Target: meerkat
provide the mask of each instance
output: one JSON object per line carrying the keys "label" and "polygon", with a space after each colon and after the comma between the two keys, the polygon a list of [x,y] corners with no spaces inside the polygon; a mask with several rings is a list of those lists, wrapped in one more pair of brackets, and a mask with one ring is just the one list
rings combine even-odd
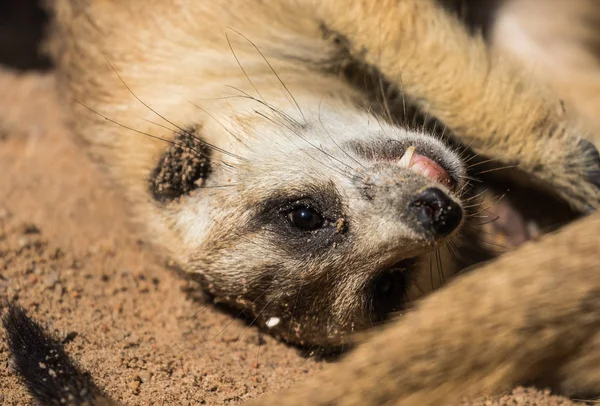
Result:
{"label": "meerkat", "polygon": [[[456,151],[427,131],[415,131],[381,119],[364,105],[364,94],[338,72],[356,64],[402,92],[408,101],[452,130],[452,137],[476,153],[518,168],[524,181],[555,194],[583,213],[592,211],[599,205],[600,157],[583,130],[569,120],[559,99],[500,52],[468,33],[462,24],[434,1],[422,0],[341,2],[336,0],[221,3],[164,1],[88,2],[56,0],[53,51],[62,92],[67,96],[73,130],[125,190],[149,236],[220,301],[248,312],[255,322],[292,343],[332,346],[344,343],[351,332],[369,327],[372,323],[403,306],[412,274],[421,274],[422,256],[465,230],[466,164]],[[538,276],[544,266],[523,267],[530,259],[527,251],[476,272],[434,295],[392,329],[403,336],[418,319],[435,320],[430,313],[464,294],[464,322],[478,322],[465,311],[476,305],[474,296],[463,293],[475,286],[509,311],[517,306],[501,288],[494,296],[493,270],[503,269],[509,288]],[[528,338],[524,332],[513,346],[499,347],[470,364],[447,366],[441,347],[425,358],[427,365],[471,379],[495,379],[487,386],[535,377],[539,370],[531,367],[508,377],[510,362],[511,350]],[[440,381],[399,382],[407,376],[401,373],[384,395],[415,402]],[[567,359],[585,339],[569,341],[562,329],[555,348],[541,340],[536,344],[552,353],[550,361]],[[549,296],[541,293],[544,277],[519,308],[541,317]],[[408,362],[402,355],[418,354],[419,334],[413,334],[414,347],[401,347],[386,373],[395,373]],[[385,370],[376,357],[366,365],[359,350],[347,361],[351,371]],[[471,330],[463,323],[450,338],[458,345],[467,345]],[[454,383],[460,394],[469,382],[451,382],[438,388],[445,397]],[[506,330],[519,333],[536,324],[527,320]],[[322,399],[353,402],[329,389]],[[565,300],[555,305],[575,311],[579,302]],[[417,372],[424,365],[416,359],[404,373]],[[557,237],[539,246],[549,248],[564,241]],[[499,322],[486,307],[492,331]],[[529,347],[525,347],[542,362],[549,361]],[[578,241],[565,231],[565,241]],[[512,279],[515,269],[527,271]],[[575,268],[572,281],[581,283]],[[582,253],[584,260],[594,254]]]}
{"label": "meerkat", "polygon": [[566,118],[560,100],[465,28],[434,1],[309,1],[239,2],[120,1],[86,2],[57,0],[52,3],[55,21],[52,45],[61,93],[66,96],[73,131],[127,194],[150,239],[220,302],[245,312],[255,324],[292,343],[329,347],[346,344],[349,334],[369,327],[405,306],[406,298],[419,295],[413,277],[428,273],[430,252],[465,233],[467,197],[466,164],[453,147],[428,132],[409,129],[381,120],[365,106],[365,94],[338,72],[356,63],[403,92],[405,98],[450,129],[453,138],[477,153],[519,169],[519,178],[553,193],[581,212],[590,212],[600,203],[600,158],[584,132]]}

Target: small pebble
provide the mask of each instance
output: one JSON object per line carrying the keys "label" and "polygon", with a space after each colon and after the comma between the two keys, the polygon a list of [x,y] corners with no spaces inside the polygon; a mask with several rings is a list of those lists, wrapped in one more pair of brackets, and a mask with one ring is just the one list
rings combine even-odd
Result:
{"label": "small pebble", "polygon": [[129,387],[132,391],[135,394],[139,393],[140,383],[140,381],[136,380],[135,381],[131,381],[128,385]]}

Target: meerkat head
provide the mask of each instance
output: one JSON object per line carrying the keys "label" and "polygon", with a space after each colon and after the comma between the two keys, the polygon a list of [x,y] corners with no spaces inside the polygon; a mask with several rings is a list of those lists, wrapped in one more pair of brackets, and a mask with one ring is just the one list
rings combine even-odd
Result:
{"label": "meerkat head", "polygon": [[211,149],[203,137],[211,130],[201,126],[178,134],[173,145],[161,158],[150,179],[150,189],[181,239],[184,265],[218,301],[245,311],[255,322],[291,342],[329,346],[343,343],[349,332],[368,327],[404,306],[423,255],[429,253],[459,230],[463,220],[459,191],[463,185],[464,168],[458,155],[434,137],[381,123],[368,114],[350,115],[332,111],[324,111],[319,118],[306,117],[302,124],[280,113],[270,117],[260,114],[239,123],[244,139],[233,136],[237,130],[229,129],[226,143],[211,142]]}

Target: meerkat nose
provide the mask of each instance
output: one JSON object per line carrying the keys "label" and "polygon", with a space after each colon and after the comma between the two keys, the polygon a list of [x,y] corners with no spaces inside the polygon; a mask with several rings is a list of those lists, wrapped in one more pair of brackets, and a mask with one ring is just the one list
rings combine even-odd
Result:
{"label": "meerkat nose", "polygon": [[442,237],[448,235],[460,225],[463,214],[460,205],[451,199],[440,189],[433,187],[424,190],[420,193],[410,202],[409,207],[423,227],[434,233],[436,237]]}

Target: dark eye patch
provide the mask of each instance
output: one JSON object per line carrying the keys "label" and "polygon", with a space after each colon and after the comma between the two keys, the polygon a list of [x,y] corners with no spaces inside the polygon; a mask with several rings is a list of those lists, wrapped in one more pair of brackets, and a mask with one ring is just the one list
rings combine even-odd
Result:
{"label": "dark eye patch", "polygon": [[333,183],[313,184],[298,185],[294,189],[278,190],[269,198],[256,207],[250,209],[255,212],[253,220],[250,224],[250,230],[259,230],[268,235],[270,240],[273,245],[300,259],[316,255],[344,243],[344,236],[347,232],[349,222],[344,214],[344,210],[340,195]]}
{"label": "dark eye patch", "polygon": [[170,147],[163,153],[157,165],[150,175],[149,180],[149,190],[154,199],[161,202],[170,201],[188,193],[201,186],[208,177],[211,171],[211,149],[199,139],[200,127],[190,127],[184,131],[177,132]]}

